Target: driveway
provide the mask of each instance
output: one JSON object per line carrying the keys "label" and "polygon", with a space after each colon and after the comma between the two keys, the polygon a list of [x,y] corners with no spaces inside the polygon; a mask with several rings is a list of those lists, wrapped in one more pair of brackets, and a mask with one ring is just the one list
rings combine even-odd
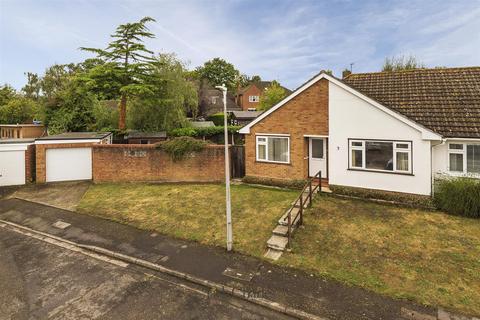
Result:
{"label": "driveway", "polygon": [[64,182],[28,185],[19,189],[10,196],[28,201],[35,202],[67,210],[74,210],[91,184],[91,182],[85,181],[78,182]]}
{"label": "driveway", "polygon": [[176,279],[144,269],[117,261],[105,260],[79,253],[53,243],[48,243],[21,233],[1,227],[0,235],[0,318],[5,319],[161,319],[289,319],[284,316],[218,293],[211,293],[200,287],[195,287],[190,283],[183,283]]}

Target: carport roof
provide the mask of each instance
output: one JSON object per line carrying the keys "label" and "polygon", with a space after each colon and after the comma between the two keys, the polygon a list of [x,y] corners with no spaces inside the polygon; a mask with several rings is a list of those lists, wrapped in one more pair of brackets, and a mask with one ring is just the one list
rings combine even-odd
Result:
{"label": "carport roof", "polygon": [[19,138],[17,139],[0,139],[0,144],[29,144],[34,143],[35,139],[31,138]]}
{"label": "carport roof", "polygon": [[108,132],[65,132],[65,133],[37,138],[36,140],[68,140],[89,139],[102,139],[110,135],[112,133]]}

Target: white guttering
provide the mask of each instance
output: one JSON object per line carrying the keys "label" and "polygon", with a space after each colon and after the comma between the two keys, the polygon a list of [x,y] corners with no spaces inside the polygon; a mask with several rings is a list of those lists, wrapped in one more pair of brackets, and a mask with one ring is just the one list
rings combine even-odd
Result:
{"label": "white guttering", "polygon": [[49,144],[65,144],[84,143],[97,143],[101,142],[104,138],[100,138],[102,139],[75,139],[51,140],[36,140],[35,143],[36,145]]}

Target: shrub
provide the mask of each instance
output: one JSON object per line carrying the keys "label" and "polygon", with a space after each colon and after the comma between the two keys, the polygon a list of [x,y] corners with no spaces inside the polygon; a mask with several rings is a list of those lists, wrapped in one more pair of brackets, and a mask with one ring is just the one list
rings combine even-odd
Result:
{"label": "shrub", "polygon": [[335,185],[329,185],[329,189],[335,194],[366,199],[380,200],[393,202],[404,205],[417,207],[428,208],[433,208],[433,204],[431,199],[429,196],[425,196],[413,194],[396,192],[378,190],[354,187],[343,186]]}
{"label": "shrub", "polygon": [[157,147],[161,149],[171,156],[173,161],[178,161],[184,159],[186,155],[196,152],[202,151],[205,148],[206,144],[204,141],[198,140],[191,137],[178,137],[171,140],[164,142],[160,143]]}
{"label": "shrub", "polygon": [[241,180],[245,183],[254,184],[259,184],[264,185],[281,187],[293,189],[302,189],[306,183],[306,180],[300,180],[302,179],[294,180],[288,180],[271,178],[261,177],[250,176],[246,176]]}
{"label": "shrub", "polygon": [[[208,118],[207,116],[207,120],[212,121],[213,121],[216,126],[223,126],[224,124],[224,116],[223,112],[219,112],[209,116]],[[228,121],[228,118],[227,119]]]}
{"label": "shrub", "polygon": [[452,214],[465,216],[467,217],[480,218],[480,180],[469,178],[457,178],[455,179],[445,179],[437,180],[435,184],[434,201],[435,206],[440,209]]}
{"label": "shrub", "polygon": [[[179,128],[172,130],[169,134],[169,136],[176,137],[186,136],[189,137],[209,137],[220,134],[223,134],[224,130],[224,126],[213,126],[215,127],[195,128],[190,127],[184,128]],[[236,133],[242,126],[228,126],[228,133]]]}

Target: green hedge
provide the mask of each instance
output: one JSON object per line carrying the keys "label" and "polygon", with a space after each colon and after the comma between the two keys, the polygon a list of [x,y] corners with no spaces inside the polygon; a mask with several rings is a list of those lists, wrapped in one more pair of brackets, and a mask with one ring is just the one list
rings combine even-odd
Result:
{"label": "green hedge", "polygon": [[361,198],[367,199],[381,200],[393,202],[404,205],[417,207],[428,208],[434,208],[431,198],[428,196],[396,192],[376,190],[363,188],[333,185],[331,183],[328,188],[335,194]]}
{"label": "green hedge", "polygon": [[199,152],[203,150],[207,144],[206,142],[190,137],[179,137],[163,142],[157,145],[157,148],[161,149],[171,156],[172,160],[177,161],[184,159],[186,155],[195,152]]}
{"label": "green hedge", "polygon": [[241,180],[245,183],[254,184],[259,184],[264,185],[281,187],[293,189],[302,189],[306,183],[308,181],[304,180],[289,180],[270,178],[251,176],[246,176]]}
{"label": "green hedge", "polygon": [[[223,126],[224,124],[224,116],[223,112],[221,112],[213,114],[206,118],[208,119],[206,120],[213,121],[216,126]],[[228,118],[227,119],[228,121]]]}
{"label": "green hedge", "polygon": [[480,180],[469,178],[457,178],[455,179],[445,179],[437,180],[435,184],[434,203],[437,208],[452,214],[475,218],[480,218]]}
{"label": "green hedge", "polygon": [[[169,134],[169,136],[174,137],[186,136],[191,137],[208,137],[220,134],[223,134],[224,130],[224,126],[213,126],[215,127],[197,128],[190,127],[173,129]],[[228,133],[237,133],[241,126],[228,126]]]}

